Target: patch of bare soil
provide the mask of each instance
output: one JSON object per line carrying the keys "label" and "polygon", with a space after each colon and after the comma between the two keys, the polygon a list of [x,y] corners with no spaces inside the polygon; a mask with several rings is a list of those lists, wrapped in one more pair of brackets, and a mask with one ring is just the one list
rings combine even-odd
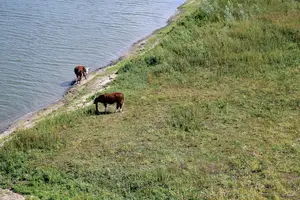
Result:
{"label": "patch of bare soil", "polygon": [[89,100],[89,96],[90,97],[104,90],[109,84],[111,82],[116,78],[116,74],[114,73],[97,79],[94,81],[89,83],[86,87],[86,94],[83,96],[79,98],[73,100],[70,104],[66,106],[66,110],[69,111],[71,111],[88,106],[94,103],[92,102],[94,101]]}
{"label": "patch of bare soil", "polygon": [[13,192],[9,190],[4,190],[0,188],[0,200],[25,200],[25,197],[19,194]]}

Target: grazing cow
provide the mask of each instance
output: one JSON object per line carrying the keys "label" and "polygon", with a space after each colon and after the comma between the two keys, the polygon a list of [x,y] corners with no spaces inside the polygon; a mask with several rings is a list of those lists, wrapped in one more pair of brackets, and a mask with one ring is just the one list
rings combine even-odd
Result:
{"label": "grazing cow", "polygon": [[86,77],[84,78],[87,79],[86,76],[88,74],[89,68],[84,68],[86,67],[79,65],[81,66],[77,66],[74,68],[74,72],[76,75],[76,83],[79,84],[80,84],[80,83],[82,76]]}
{"label": "grazing cow", "polygon": [[98,106],[98,104],[99,102],[103,104],[105,108],[104,113],[108,112],[107,111],[107,104],[112,104],[116,103],[116,111],[114,112],[117,112],[119,108],[120,113],[121,112],[123,112],[122,107],[124,103],[124,94],[119,92],[116,92],[112,93],[106,93],[99,96],[94,100],[94,104],[96,105],[96,112],[99,113]]}

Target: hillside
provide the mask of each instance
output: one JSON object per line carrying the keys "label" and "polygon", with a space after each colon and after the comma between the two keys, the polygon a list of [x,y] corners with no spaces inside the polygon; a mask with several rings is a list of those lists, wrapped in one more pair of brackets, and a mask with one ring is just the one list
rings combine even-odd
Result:
{"label": "hillside", "polygon": [[[104,91],[122,91],[125,95],[124,114],[113,113],[115,106],[109,106],[111,113],[106,115],[96,115],[94,105],[89,104],[100,90],[92,85],[105,75],[96,76],[77,93],[78,96],[67,99],[68,103],[39,122],[32,128],[16,131],[0,150],[0,188],[10,189],[33,199],[240,199],[300,199],[300,2],[296,0],[251,0],[191,0],[181,7],[182,13],[174,18],[168,26],[158,31],[144,43],[138,46],[134,53],[106,70],[104,75],[116,73],[116,77]],[[74,110],[68,108],[84,96],[87,105]]]}

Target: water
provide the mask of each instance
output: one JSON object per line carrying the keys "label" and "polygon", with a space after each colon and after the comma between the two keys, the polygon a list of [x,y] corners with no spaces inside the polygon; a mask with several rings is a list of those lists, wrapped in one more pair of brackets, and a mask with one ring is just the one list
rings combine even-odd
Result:
{"label": "water", "polygon": [[75,76],[73,70],[76,65],[82,64],[94,69],[104,66],[128,50],[134,42],[150,34],[156,29],[166,25],[168,18],[176,12],[176,8],[184,2],[184,0],[104,0],[79,0],[75,1],[65,0],[0,0],[0,77],[1,81],[0,94],[0,132],[15,120],[30,112],[37,110],[59,99],[64,93],[67,88],[65,83],[73,80]]}

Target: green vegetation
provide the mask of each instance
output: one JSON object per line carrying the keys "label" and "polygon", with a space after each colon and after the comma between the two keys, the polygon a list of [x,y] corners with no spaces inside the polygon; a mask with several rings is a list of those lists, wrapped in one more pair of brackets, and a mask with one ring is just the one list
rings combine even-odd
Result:
{"label": "green vegetation", "polygon": [[122,61],[116,68],[120,67],[117,78],[106,91],[122,91],[126,94],[124,114],[95,115],[93,106],[71,112],[61,112],[38,123],[34,128],[16,132],[0,151],[0,188],[9,188],[19,193],[45,199],[300,199],[300,193],[300,2],[296,0],[199,0],[187,2],[182,8],[183,12],[170,26],[157,32],[155,37],[149,40],[143,51]]}

